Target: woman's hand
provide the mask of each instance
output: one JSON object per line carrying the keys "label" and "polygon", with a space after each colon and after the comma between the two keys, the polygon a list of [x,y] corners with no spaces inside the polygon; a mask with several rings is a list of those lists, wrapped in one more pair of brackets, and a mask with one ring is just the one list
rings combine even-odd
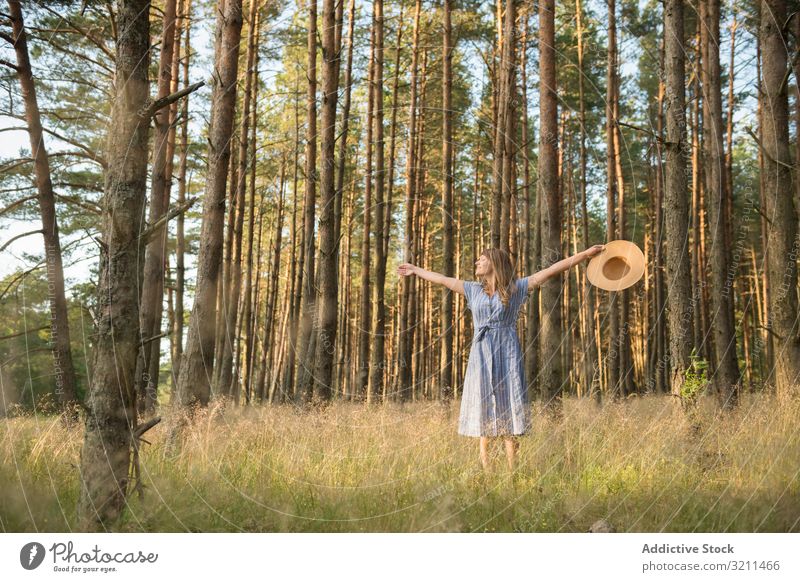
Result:
{"label": "woman's hand", "polygon": [[408,276],[413,274],[417,274],[419,267],[409,263],[404,263],[398,266],[398,274],[402,276]]}
{"label": "woman's hand", "polygon": [[601,244],[597,244],[590,247],[584,251],[585,258],[591,258],[597,255],[603,251],[605,245]]}

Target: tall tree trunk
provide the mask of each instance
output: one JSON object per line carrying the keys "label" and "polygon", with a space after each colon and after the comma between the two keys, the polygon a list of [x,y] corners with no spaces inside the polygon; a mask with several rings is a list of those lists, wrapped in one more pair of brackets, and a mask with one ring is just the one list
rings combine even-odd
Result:
{"label": "tall tree trunk", "polygon": [[337,161],[337,169],[335,181],[336,199],[335,241],[338,246],[340,236],[344,178],[347,158],[347,140],[349,129],[351,101],[353,55],[353,48],[355,9],[355,0],[349,0],[348,15],[347,66],[346,64],[344,87],[345,93],[342,107],[341,138],[339,145],[339,153]]}
{"label": "tall tree trunk", "polygon": [[[516,20],[517,0],[507,0],[502,25],[502,35],[500,39],[500,69],[495,76],[496,82],[494,101],[497,109],[497,117],[494,135],[493,185],[492,208],[492,247],[510,250],[509,243],[511,206],[511,172],[513,139],[512,100],[515,93],[514,87],[515,53],[514,47],[517,36],[515,32]],[[498,17],[500,12],[498,3]]]}
{"label": "tall tree trunk", "polygon": [[[251,135],[251,120],[255,130],[255,121],[251,119],[251,106],[257,81],[257,71],[256,58],[258,47],[259,16],[258,9],[259,0],[250,0],[248,22],[249,26],[245,78],[245,87],[243,99],[239,140],[238,199],[244,203],[248,168],[255,169],[255,155],[256,149],[255,134]],[[240,375],[247,394],[251,394],[250,365],[252,360],[254,339],[251,322],[253,285],[252,280],[254,231],[255,227],[255,185],[251,174],[248,201],[248,222],[245,267],[243,271],[244,283],[244,294],[242,298],[242,315],[245,343],[243,353],[244,358],[240,357],[234,377],[235,382]]]}
{"label": "tall tree trunk", "polygon": [[704,35],[706,46],[704,53],[706,59],[703,67],[704,137],[703,146],[710,233],[711,293],[712,312],[711,325],[715,347],[713,367],[717,393],[725,409],[734,406],[737,401],[740,378],[733,312],[732,298],[733,278],[729,271],[731,263],[730,246],[727,239],[726,202],[730,194],[727,187],[725,158],[723,148],[723,120],[722,115],[720,58],[718,48],[720,41],[720,0],[708,0],[705,12]]}
{"label": "tall tree trunk", "polygon": [[[175,307],[173,339],[174,351],[172,360],[173,376],[173,388],[177,385],[183,349],[184,319],[185,254],[184,213],[180,213],[176,219],[176,268],[175,291]],[[189,96],[183,98],[181,118],[180,159],[179,163],[177,205],[183,206],[188,189],[187,178],[188,146]],[[191,0],[184,0],[185,4],[182,16],[185,31],[182,69],[183,77],[183,89],[188,88],[189,83],[191,13]]]}
{"label": "tall tree trunk", "polygon": [[[178,102],[174,101],[169,108],[169,130],[167,140],[167,162],[164,174],[168,177],[164,194],[167,206],[171,198],[173,180],[174,176],[177,127]],[[182,17],[186,10],[185,4],[187,0],[181,0],[178,5],[175,25],[174,46],[171,68],[171,85],[170,92],[175,93],[179,90],[180,84],[181,51],[182,27],[189,21]],[[168,308],[168,317],[166,329],[166,334],[169,339],[170,351],[171,355],[175,354],[174,321],[174,293],[175,285],[170,273],[170,260],[165,248],[164,273],[164,286],[167,290]],[[150,358],[149,377],[158,380],[160,373],[160,340],[161,332],[154,341],[158,344],[153,348],[158,357]],[[157,393],[153,390],[145,404],[145,412],[151,414],[155,412]],[[157,328],[160,332],[163,307],[163,296],[162,301],[158,306],[157,316],[159,321]],[[170,235],[165,227],[164,234],[166,247],[166,238]],[[172,355],[170,361],[174,362]]]}
{"label": "tall tree trunk", "polygon": [[[241,288],[241,247],[244,212],[244,201],[240,196],[238,173],[238,147],[231,151],[229,166],[230,178],[228,189],[228,198],[231,202],[230,206],[227,226],[228,238],[226,242],[227,252],[223,273],[224,279],[218,286],[218,305],[223,314],[217,321],[216,333],[218,337],[216,343],[218,356],[215,360],[213,371],[215,381],[212,385],[215,395],[233,396],[235,403],[239,403],[239,390],[234,390],[235,384],[233,378],[233,364],[237,338],[237,318]],[[231,140],[236,143],[237,139],[234,135]]]}
{"label": "tall tree trunk", "polygon": [[[160,341],[153,338],[160,335],[163,298],[165,249],[166,245],[166,223],[155,231],[146,247],[140,309],[141,342],[137,364],[137,390],[139,394],[139,410],[141,414],[155,402],[158,379],[150,376],[151,359],[160,357]],[[168,138],[170,131],[169,107],[159,110],[154,117],[154,130],[152,176],[150,195],[149,224],[154,225],[165,216],[169,204],[167,183],[170,178],[166,173],[167,165]],[[157,98],[162,99],[169,95],[172,83],[172,67],[176,20],[176,0],[166,0],[164,8],[163,31],[158,76]]]}
{"label": "tall tree trunk", "polygon": [[[660,78],[656,114],[657,138],[655,142],[655,191],[654,272],[654,315],[656,331],[655,348],[656,357],[652,361],[654,366],[656,390],[659,394],[667,392],[668,381],[666,372],[667,354],[667,328],[663,316],[665,305],[664,270],[664,202],[663,150],[665,80]],[[660,55],[662,71],[664,69],[665,49],[665,42],[662,36]]]}
{"label": "tall tree trunk", "polygon": [[[344,180],[347,158],[347,146],[349,131],[351,100],[355,14],[355,0],[349,0],[348,13],[347,58],[344,86],[344,98],[342,106],[341,134],[335,179],[334,241],[335,254],[343,261],[348,260],[349,265],[349,254],[341,253],[341,232],[344,191]],[[339,305],[339,323],[337,323],[337,348],[335,380],[334,384],[342,396],[342,367],[345,366],[344,358],[347,351],[347,329],[348,321],[346,315],[348,305],[346,300]],[[350,297],[346,290],[347,279],[339,276],[343,265],[337,265],[337,278],[340,282],[344,297]],[[341,45],[341,32],[337,41],[337,46]],[[336,66],[341,67],[341,53]],[[338,29],[341,29],[343,23],[339,22]]]}
{"label": "tall tree trunk", "polygon": [[148,136],[149,121],[139,115],[147,103],[149,88],[149,3],[145,0],[121,0],[117,5],[117,21],[115,95],[107,144],[108,167],[106,172],[103,205],[103,243],[101,247],[98,292],[99,317],[96,326],[96,337],[83,445],[80,458],[81,488],[77,511],[81,529],[105,529],[117,519],[125,506],[130,476],[133,432],[137,423],[135,373],[139,334],[138,283],[141,279],[143,243],[141,236],[146,189]]}
{"label": "tall tree trunk", "polygon": [[370,53],[367,78],[367,99],[366,160],[364,196],[363,231],[361,246],[360,317],[358,339],[358,369],[356,391],[357,399],[367,401],[369,397],[368,392],[369,374],[371,309],[370,296],[370,274],[371,264],[370,241],[371,219],[373,210],[372,205],[373,171],[373,144],[375,98],[376,92],[374,75],[375,71],[375,47],[376,25],[373,13],[370,40]]}
{"label": "tall tree trunk", "polygon": [[[412,50],[411,81],[409,103],[409,124],[408,145],[406,157],[406,204],[404,254],[404,262],[413,262],[415,187],[417,171],[415,154],[417,141],[416,120],[417,82],[419,35],[419,25],[421,9],[421,0],[417,0],[415,5],[414,32]],[[398,386],[400,401],[407,401],[411,399],[412,383],[412,351],[414,328],[411,318],[412,306],[412,296],[414,285],[411,277],[404,277],[401,281],[400,294],[401,292],[398,357]]]}
{"label": "tall tree trunk", "polygon": [[[558,138],[557,93],[555,61],[555,0],[542,0],[539,5],[540,39],[540,135],[538,168],[539,172],[538,195],[541,199],[541,242],[543,262],[549,265],[561,259],[561,196],[558,180]],[[543,310],[541,325],[541,389],[546,407],[557,415],[561,413],[561,396],[562,376],[560,347],[562,340],[560,297],[562,290],[562,274],[553,277],[542,285],[542,305],[547,307]]]}
{"label": "tall tree trunk", "polygon": [[335,162],[336,110],[338,91],[338,70],[339,48],[336,43],[336,21],[334,0],[323,0],[323,28],[322,37],[323,59],[322,130],[321,141],[321,207],[319,233],[320,239],[320,261],[319,265],[320,289],[317,318],[319,327],[314,365],[314,397],[323,400],[330,400],[332,396],[332,377],[337,327],[338,282],[337,277],[337,242],[334,238],[335,230],[334,217],[336,192],[334,178]]}
{"label": "tall tree trunk", "polygon": [[285,363],[279,402],[291,396],[298,397],[292,392],[295,385],[295,351],[298,341],[300,301],[303,271],[304,253],[304,241],[297,245],[297,217],[300,138],[299,133],[299,74],[295,75],[295,137],[293,167],[293,205],[291,235],[291,257],[289,291],[291,300],[289,305],[290,327],[288,340],[291,347],[288,351]]}
{"label": "tall tree trunk", "polygon": [[375,62],[374,67],[375,87],[373,97],[374,101],[375,167],[375,212],[374,235],[376,253],[373,320],[372,325],[372,335],[374,339],[374,345],[371,351],[371,369],[367,397],[368,403],[374,400],[382,394],[385,366],[385,285],[387,256],[384,240],[386,214],[384,196],[385,184],[384,137],[384,92],[383,88],[384,54],[384,23],[383,0],[376,0],[374,4],[375,48]]}
{"label": "tall tree trunk", "polygon": [[[451,0],[444,0],[443,53],[443,136],[442,159],[443,164],[442,187],[443,255],[443,275],[454,276],[453,203],[453,152],[452,142],[453,138],[452,115],[452,31],[451,18],[452,4]],[[441,300],[442,304],[441,322],[443,327],[440,355],[439,397],[444,401],[452,400],[453,393],[453,291],[443,287]]]}
{"label": "tall tree trunk", "polygon": [[[584,247],[590,246],[589,227],[587,201],[587,158],[586,135],[586,113],[584,93],[584,55],[583,32],[583,8],[580,0],[576,0],[576,16],[578,51],[578,79],[579,99],[580,149],[579,153],[581,205],[583,242]],[[584,392],[587,396],[591,395],[599,402],[603,394],[597,381],[598,377],[597,368],[597,355],[593,314],[597,308],[594,287],[583,278],[583,298],[581,305],[584,312],[582,333],[584,357]]]}
{"label": "tall tree trunk", "polygon": [[[615,133],[614,102],[616,98],[617,45],[616,36],[616,0],[608,0],[608,29],[606,112],[606,150],[607,172],[607,241],[618,239],[616,219],[617,193],[616,160]],[[612,291],[609,295],[609,353],[607,367],[607,389],[613,398],[619,397],[621,372],[620,367],[620,352],[619,305],[621,298],[620,293]]]}
{"label": "tall tree trunk", "polygon": [[209,370],[213,368],[216,331],[215,326],[216,296],[221,264],[226,187],[231,150],[238,68],[238,60],[242,23],[242,0],[220,0],[218,8],[210,126],[209,133],[208,165],[198,257],[195,298],[189,323],[189,330],[178,385],[178,403],[186,408],[196,402],[204,407],[208,404],[211,394]]}
{"label": "tall tree trunk", "polygon": [[[281,250],[283,230],[283,217],[285,202],[285,182],[286,160],[284,152],[281,164],[280,177],[280,191],[275,228],[275,236],[270,271],[269,287],[267,295],[266,311],[264,321],[264,330],[262,344],[263,351],[261,364],[257,381],[258,390],[260,394],[264,394],[267,373],[275,353],[274,339],[275,335],[274,331],[276,318],[275,314],[278,296],[278,285],[281,257]],[[271,384],[276,385],[276,378],[273,377]],[[272,369],[278,369],[273,364]]]}
{"label": "tall tree trunk", "polygon": [[296,349],[298,368],[295,378],[295,397],[301,401],[309,401],[312,396],[312,373],[309,355],[310,342],[313,331],[316,298],[315,281],[315,253],[314,230],[316,203],[317,170],[316,165],[317,147],[317,112],[316,103],[317,81],[317,0],[310,0],[308,4],[309,18],[307,37],[308,69],[307,74],[307,129],[304,216],[304,224],[303,273],[300,326]]}
{"label": "tall tree trunk", "polygon": [[770,223],[768,242],[767,276],[770,286],[768,328],[774,339],[775,353],[774,380],[777,394],[782,398],[800,393],[800,339],[798,335],[797,262],[798,249],[797,232],[797,215],[793,201],[792,178],[792,162],[789,151],[788,108],[787,85],[785,81],[787,62],[787,44],[782,31],[786,20],[786,0],[761,0],[760,38],[762,43],[762,92],[761,125],[763,134],[765,209],[766,218]]}
{"label": "tall tree trunk", "polygon": [[77,401],[77,381],[70,348],[70,336],[59,231],[48,155],[45,145],[40,115],[29,55],[20,1],[8,0],[9,13],[12,23],[14,45],[17,61],[17,70],[24,104],[36,180],[45,249],[47,278],[50,295],[49,303],[51,318],[50,328],[52,352],[54,363],[55,393],[63,409],[62,419],[69,425],[78,420],[76,405]]}
{"label": "tall tree trunk", "polygon": [[[531,188],[530,155],[531,149],[529,135],[527,84],[527,49],[528,17],[526,13],[522,47],[522,73],[523,119],[522,138],[524,150],[524,163],[526,207],[526,243],[528,247],[526,254],[526,275],[536,271],[540,265],[541,247],[540,233],[541,229],[539,206],[540,197],[537,193],[531,209]],[[527,314],[525,345],[525,373],[529,392],[534,393],[538,391],[538,354],[539,318],[538,300],[540,289],[536,287],[528,291],[530,296],[526,304]],[[473,202],[473,218],[477,221],[477,193],[479,189],[476,158],[476,195]],[[477,251],[475,225],[473,221],[473,251]],[[478,258],[474,254],[473,263]]]}
{"label": "tall tree trunk", "polygon": [[395,48],[394,74],[392,94],[392,108],[388,178],[386,188],[387,194],[384,224],[384,256],[388,257],[389,249],[390,234],[392,229],[392,203],[394,186],[396,145],[398,101],[400,69],[400,60],[403,29],[404,6],[401,3],[398,20],[397,29],[397,38]]}
{"label": "tall tree trunk", "polygon": [[[683,8],[683,0],[666,0],[664,9],[667,137],[666,142],[665,234],[668,241],[688,241],[688,206],[685,156],[688,152],[685,117],[685,58]],[[689,270],[688,244],[667,245],[666,258],[669,294],[667,300],[669,328],[670,382],[672,394],[680,395],[685,378],[685,372],[690,364],[690,349],[694,342],[691,324],[694,309],[691,299],[691,280]]]}
{"label": "tall tree trunk", "polygon": [[311,400],[313,385],[309,359],[311,338],[314,330],[314,316],[316,309],[316,298],[314,258],[314,223],[317,201],[317,0],[309,0],[308,5],[308,70],[306,140],[306,173],[305,177],[306,191],[303,212],[303,224],[304,254],[302,275],[303,297],[300,310],[301,314],[299,335],[297,339],[298,370],[295,379],[295,397],[301,401]]}
{"label": "tall tree trunk", "polygon": [[[260,277],[262,245],[262,237],[264,217],[264,196],[263,191],[260,195],[258,229],[257,239],[256,269],[251,287],[249,306],[250,317],[248,318],[247,341],[246,376],[244,380],[248,389],[252,391],[254,372],[256,364],[256,358],[255,354],[257,338],[257,328],[259,309]],[[257,142],[259,113],[257,108],[259,83],[259,56],[260,22],[261,15],[259,11],[256,16],[256,23],[255,54],[252,74],[253,78],[250,136],[252,155],[250,167],[249,196],[251,203],[250,214],[255,217],[255,210],[258,144]],[[251,217],[251,230],[255,231],[254,219]],[[259,395],[259,402],[263,402],[263,390]],[[281,182],[279,189],[283,187],[281,176]],[[252,257],[252,250],[248,251]],[[252,244],[248,247],[252,249]]]}

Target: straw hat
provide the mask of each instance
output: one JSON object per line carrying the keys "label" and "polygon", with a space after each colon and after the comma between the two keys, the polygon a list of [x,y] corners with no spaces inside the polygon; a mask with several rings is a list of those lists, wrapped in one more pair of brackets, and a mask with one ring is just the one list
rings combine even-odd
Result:
{"label": "straw hat", "polygon": [[587,276],[590,282],[597,287],[610,291],[619,291],[631,286],[641,279],[644,272],[645,261],[643,253],[635,243],[624,240],[616,240],[605,244],[603,250],[591,259],[587,267]]}

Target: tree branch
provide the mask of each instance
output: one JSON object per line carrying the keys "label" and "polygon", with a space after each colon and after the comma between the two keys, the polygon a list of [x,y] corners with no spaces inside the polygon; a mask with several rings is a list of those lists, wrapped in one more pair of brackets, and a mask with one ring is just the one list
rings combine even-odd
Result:
{"label": "tree branch", "polygon": [[148,119],[152,118],[159,110],[170,105],[174,102],[190,94],[205,85],[205,81],[201,81],[172,94],[151,102],[148,106],[139,113],[140,117]]}
{"label": "tree branch", "polygon": [[37,230],[29,231],[15,236],[10,239],[0,247],[0,252],[4,251],[7,247],[15,241],[28,236],[35,234],[42,234],[44,229],[39,229]]}
{"label": "tree branch", "polygon": [[751,127],[747,127],[746,130],[748,134],[752,137],[762,152],[768,159],[771,163],[775,163],[785,167],[789,169],[789,170],[793,170],[792,165],[786,163],[773,158],[762,144],[754,133]]}
{"label": "tree branch", "polygon": [[109,60],[115,61],[115,56],[111,50],[99,39],[94,36],[89,32],[54,10],[46,6],[46,4],[41,4],[42,8],[43,8],[55,16],[66,22],[72,29],[85,37],[104,53],[108,56]]}
{"label": "tree branch", "polygon": [[43,330],[48,328],[51,326],[42,326],[37,328],[23,331],[8,335],[4,336],[0,336],[0,341],[2,341],[25,335]]}
{"label": "tree branch", "polygon": [[39,195],[32,195],[17,200],[13,202],[4,208],[0,210],[0,217],[9,212],[15,208],[31,200],[35,200]]}
{"label": "tree branch", "polygon": [[[42,125],[42,130],[46,133],[60,140],[84,151],[86,155],[101,165],[104,169],[107,168],[106,160],[101,156],[85,145],[77,141],[56,132]],[[8,112],[3,115],[23,121],[27,121],[24,116]],[[15,127],[7,129],[11,130],[28,131],[28,127]]]}
{"label": "tree branch", "polygon": [[44,265],[44,261],[40,261],[37,265],[26,271],[20,271],[8,284],[4,290],[0,294],[0,300],[2,300],[9,291],[14,284],[27,275],[40,268]]}
{"label": "tree branch", "polygon": [[54,193],[55,197],[61,201],[70,204],[77,206],[91,213],[99,216],[101,213],[101,209],[97,205],[86,203],[75,197],[68,196],[56,193]]}
{"label": "tree branch", "polygon": [[134,436],[138,439],[147,431],[156,425],[161,421],[161,417],[155,417],[140,425],[134,430]]}
{"label": "tree branch", "polygon": [[8,61],[0,59],[0,64],[4,65],[12,69],[18,73],[19,73],[19,67]]}
{"label": "tree branch", "polygon": [[144,243],[148,244],[157,231],[173,218],[186,211],[198,200],[198,197],[192,197],[184,202],[181,206],[176,207],[160,218],[154,223],[146,228],[145,229],[140,236],[140,238],[144,239]]}

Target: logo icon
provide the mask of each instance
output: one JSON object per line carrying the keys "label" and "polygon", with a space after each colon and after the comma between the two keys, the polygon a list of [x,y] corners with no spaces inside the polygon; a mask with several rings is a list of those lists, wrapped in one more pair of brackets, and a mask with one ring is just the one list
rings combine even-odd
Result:
{"label": "logo icon", "polygon": [[27,570],[33,570],[40,566],[44,559],[45,555],[45,549],[43,545],[37,542],[30,542],[23,546],[20,552],[20,562],[23,568]]}

